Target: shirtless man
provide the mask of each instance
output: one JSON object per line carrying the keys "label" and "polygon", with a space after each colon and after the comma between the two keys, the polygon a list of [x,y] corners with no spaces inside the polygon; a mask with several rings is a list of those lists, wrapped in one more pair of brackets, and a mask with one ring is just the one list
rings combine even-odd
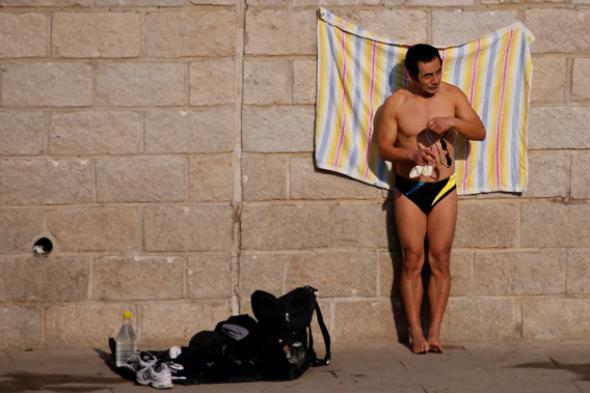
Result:
{"label": "shirtless man", "polygon": [[[419,43],[408,50],[405,61],[410,79],[409,85],[394,92],[383,104],[380,124],[378,128],[378,141],[380,158],[394,163],[396,176],[395,183],[394,209],[397,231],[403,251],[403,264],[401,280],[401,291],[410,329],[413,353],[442,352],[440,329],[450,290],[450,274],[449,265],[457,212],[457,199],[455,178],[454,145],[457,132],[469,140],[483,140],[486,133],[482,122],[470,105],[465,95],[459,88],[441,81],[442,61],[435,47]],[[428,289],[428,297],[430,305],[431,323],[427,337],[423,333],[420,316],[423,293],[421,271],[425,260],[424,239],[428,239],[428,259],[432,272]],[[430,175],[425,171],[419,177],[411,179],[410,174],[416,165],[423,167],[429,165],[434,169]]]}

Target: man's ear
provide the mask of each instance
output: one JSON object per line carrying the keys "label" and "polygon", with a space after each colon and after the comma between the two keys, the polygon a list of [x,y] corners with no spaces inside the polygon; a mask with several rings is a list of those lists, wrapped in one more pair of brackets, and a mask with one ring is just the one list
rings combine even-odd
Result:
{"label": "man's ear", "polygon": [[410,71],[404,68],[405,76],[406,74],[406,79],[409,81],[417,82],[416,78],[414,78],[410,72],[408,72]]}

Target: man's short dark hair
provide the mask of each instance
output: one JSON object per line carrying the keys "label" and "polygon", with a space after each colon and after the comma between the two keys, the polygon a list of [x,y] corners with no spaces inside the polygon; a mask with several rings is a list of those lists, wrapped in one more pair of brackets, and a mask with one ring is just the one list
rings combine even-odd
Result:
{"label": "man's short dark hair", "polygon": [[417,79],[418,75],[418,62],[422,62],[426,63],[431,61],[436,58],[440,60],[442,65],[442,60],[437,48],[427,44],[416,44],[408,49],[404,62],[406,68],[412,77],[412,78]]}

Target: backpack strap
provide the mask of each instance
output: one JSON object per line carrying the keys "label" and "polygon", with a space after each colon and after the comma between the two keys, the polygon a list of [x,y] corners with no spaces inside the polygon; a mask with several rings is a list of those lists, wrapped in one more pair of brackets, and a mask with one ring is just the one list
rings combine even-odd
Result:
{"label": "backpack strap", "polygon": [[[315,299],[315,309],[318,321],[323,338],[325,346],[325,355],[323,359],[315,359],[311,364],[312,367],[315,367],[329,365],[331,361],[331,343],[329,334],[322,315],[319,304]],[[311,333],[311,327],[309,327],[310,343],[310,348],[313,348],[313,337]]]}

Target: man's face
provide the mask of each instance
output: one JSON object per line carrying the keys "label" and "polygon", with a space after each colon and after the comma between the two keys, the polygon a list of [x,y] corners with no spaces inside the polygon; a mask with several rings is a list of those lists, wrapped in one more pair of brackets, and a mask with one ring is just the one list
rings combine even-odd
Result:
{"label": "man's face", "polygon": [[441,61],[435,57],[434,59],[428,62],[418,62],[418,73],[417,80],[415,80],[422,91],[428,95],[434,95],[439,89],[441,83],[442,69]]}

